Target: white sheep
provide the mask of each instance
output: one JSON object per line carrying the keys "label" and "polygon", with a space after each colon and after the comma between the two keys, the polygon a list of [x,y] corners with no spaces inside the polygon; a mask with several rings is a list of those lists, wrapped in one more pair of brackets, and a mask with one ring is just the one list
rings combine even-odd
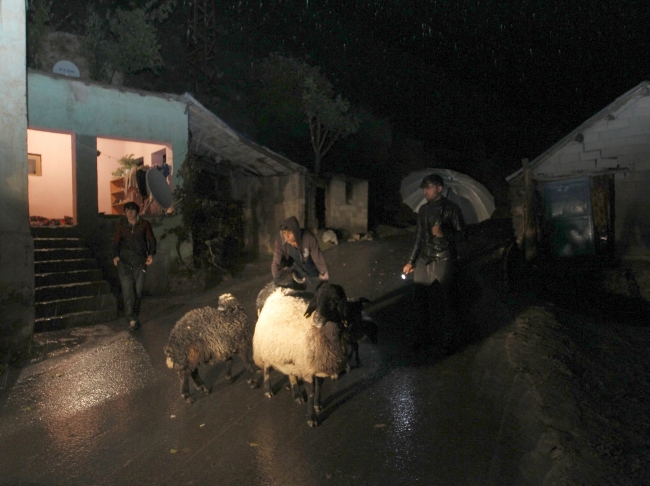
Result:
{"label": "white sheep", "polygon": [[297,291],[302,291],[306,290],[305,277],[301,277],[293,270],[289,267],[283,267],[270,283],[266,284],[258,294],[256,301],[257,315],[259,315],[268,297],[278,288],[284,288],[293,289]]}
{"label": "white sheep", "polygon": [[302,379],[307,390],[307,421],[312,428],[318,425],[316,412],[320,410],[320,390],[323,378],[334,375],[345,369],[347,363],[346,340],[343,321],[335,311],[333,316],[324,315],[328,309],[335,309],[346,304],[345,293],[340,286],[324,283],[316,291],[311,301],[289,289],[277,288],[267,299],[258,318],[253,339],[253,357],[256,365],[263,369],[265,393],[270,399],[273,395],[268,373],[273,369],[289,376],[296,401],[302,402],[302,395],[297,393],[297,379]]}
{"label": "white sheep", "polygon": [[[250,357],[251,343],[251,334],[246,313],[237,300],[232,294],[226,293],[219,297],[218,308],[206,307],[190,310],[179,320],[171,331],[168,344],[164,350],[168,368],[177,370],[181,381],[181,396],[189,402],[193,401],[189,391],[189,377],[191,376],[196,387],[208,395],[211,391],[203,382],[197,370],[201,363],[214,363],[225,360],[227,364],[226,379],[229,383],[233,383],[232,372],[232,360],[235,353],[245,362],[249,371],[253,374],[253,365]],[[255,387],[256,381],[251,377],[248,383]]]}

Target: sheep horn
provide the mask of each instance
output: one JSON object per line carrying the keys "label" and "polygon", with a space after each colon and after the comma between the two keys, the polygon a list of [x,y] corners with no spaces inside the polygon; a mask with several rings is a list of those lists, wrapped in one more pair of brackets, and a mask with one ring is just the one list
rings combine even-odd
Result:
{"label": "sheep horn", "polygon": [[305,283],[306,279],[306,277],[301,277],[295,270],[293,271],[292,272],[292,277],[295,282],[301,284]]}

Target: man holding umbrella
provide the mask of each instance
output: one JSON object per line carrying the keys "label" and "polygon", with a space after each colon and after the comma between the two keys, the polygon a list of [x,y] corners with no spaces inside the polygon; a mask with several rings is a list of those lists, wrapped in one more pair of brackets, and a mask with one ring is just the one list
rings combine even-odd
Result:
{"label": "man holding umbrella", "polygon": [[457,261],[456,246],[462,237],[464,222],[459,206],[443,196],[444,184],[442,177],[437,174],[430,174],[422,178],[421,186],[426,202],[418,209],[416,240],[408,262],[403,269],[404,274],[414,273],[416,316],[414,350],[433,344],[446,349],[451,343],[445,341],[445,335],[449,328],[450,306],[449,289]]}

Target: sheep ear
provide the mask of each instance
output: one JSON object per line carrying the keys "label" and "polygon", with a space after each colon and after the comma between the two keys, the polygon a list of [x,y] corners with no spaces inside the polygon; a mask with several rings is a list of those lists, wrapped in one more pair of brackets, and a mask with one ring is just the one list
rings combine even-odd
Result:
{"label": "sheep ear", "polygon": [[343,319],[347,317],[348,313],[348,309],[347,302],[344,298],[339,301],[338,310],[339,314]]}
{"label": "sheep ear", "polygon": [[316,309],[317,305],[317,301],[315,295],[310,301],[304,315],[307,318],[311,316],[312,314]]}

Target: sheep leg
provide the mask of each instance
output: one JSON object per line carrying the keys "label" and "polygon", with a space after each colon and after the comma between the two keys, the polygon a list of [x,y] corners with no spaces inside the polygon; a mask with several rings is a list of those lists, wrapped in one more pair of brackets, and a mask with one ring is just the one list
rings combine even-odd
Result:
{"label": "sheep leg", "polygon": [[320,397],[321,399],[321,391],[324,380],[324,378],[320,377],[315,377],[314,388],[315,389],[314,394],[314,410],[319,413],[322,409],[321,402]]}
{"label": "sheep leg", "polygon": [[299,386],[297,377],[294,375],[290,375],[289,377],[291,388],[293,398],[296,403],[301,404],[305,402],[302,392]]}
{"label": "sheep leg", "polygon": [[312,376],[312,381],[305,380],[305,386],[307,393],[307,422],[310,427],[318,427],[318,420],[316,412],[314,405],[315,393],[315,389],[316,387]]}
{"label": "sheep leg", "polygon": [[189,390],[189,377],[190,373],[188,369],[183,371],[179,371],[178,373],[181,383],[180,391],[182,398],[186,400],[188,403],[192,403],[195,400],[191,396]]}
{"label": "sheep leg", "polygon": [[233,383],[232,373],[233,357],[231,356],[225,360],[226,362],[226,381],[229,383]]}
{"label": "sheep leg", "polygon": [[265,365],[263,369],[263,380],[265,392],[265,397],[266,395],[269,399],[273,397],[273,392],[271,387],[270,378],[270,367],[269,367]]}
{"label": "sheep leg", "polygon": [[192,371],[191,376],[194,382],[195,386],[206,394],[210,394],[211,389],[207,387],[202,380],[199,374],[198,368],[197,368]]}
{"label": "sheep leg", "polygon": [[256,370],[253,362],[248,351],[249,350],[243,350],[238,352],[238,354],[243,361],[244,361],[248,371],[251,373],[251,377],[247,382],[251,388],[259,388],[259,383],[255,379],[255,375],[259,373],[262,370]]}
{"label": "sheep leg", "polygon": [[351,353],[349,355],[349,361],[352,361],[353,356],[354,357],[356,362],[356,367],[361,367],[362,365],[360,359],[359,350],[359,346],[358,342],[354,341],[349,343],[352,349]]}

